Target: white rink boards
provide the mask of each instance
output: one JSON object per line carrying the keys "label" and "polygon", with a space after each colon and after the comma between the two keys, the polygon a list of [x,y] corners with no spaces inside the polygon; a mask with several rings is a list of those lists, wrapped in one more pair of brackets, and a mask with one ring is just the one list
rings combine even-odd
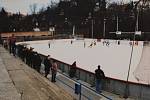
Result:
{"label": "white rink boards", "polygon": [[[126,81],[128,72],[130,59],[131,55],[131,50],[132,46],[130,45],[131,41],[125,40],[118,40],[120,41],[120,45],[118,45],[118,41],[116,40],[102,40],[98,41],[95,39],[86,39],[82,40],[70,39],[60,39],[58,40],[48,40],[38,41],[20,42],[22,43],[26,43],[28,44],[27,47],[33,47],[35,52],[36,51],[44,55],[51,55],[51,57],[66,63],[71,64],[75,61],[77,62],[77,67],[81,67],[80,68],[94,73],[94,72],[98,65],[101,65],[101,68],[104,72],[107,77],[111,77],[112,78]],[[142,56],[143,45],[143,41],[138,41],[138,45],[134,45],[133,48],[133,53],[130,71],[129,78],[129,80],[130,82],[139,83],[139,80],[136,79],[134,75],[134,71],[135,72],[137,67],[140,62],[141,54]],[[102,41],[108,41],[109,43],[109,45],[103,44],[104,42]],[[50,49],[48,45],[48,44],[50,41]],[[90,46],[92,42],[93,44],[92,46]],[[94,45],[94,43],[95,41],[96,45]],[[72,45],[71,43],[72,40]]]}

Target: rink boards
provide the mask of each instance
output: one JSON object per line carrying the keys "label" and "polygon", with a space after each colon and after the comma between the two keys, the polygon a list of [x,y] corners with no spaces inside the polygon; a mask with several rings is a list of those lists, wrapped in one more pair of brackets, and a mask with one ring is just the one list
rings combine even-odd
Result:
{"label": "rink boards", "polygon": [[[36,51],[41,54],[46,55],[51,55],[51,57],[68,64],[72,64],[75,60],[77,63],[77,67],[88,71],[94,73],[94,72],[98,65],[101,65],[101,68],[104,72],[106,76],[112,78],[125,81],[127,80],[128,70],[129,72],[129,66],[131,55],[132,44],[133,42],[126,40],[107,40],[87,39],[81,40],[71,39],[62,39],[58,40],[51,40],[35,41],[21,42],[27,44],[27,47],[33,47],[35,52]],[[131,64],[130,68],[129,79],[130,82],[139,83],[148,84],[144,81],[137,80],[136,74],[134,74],[137,69],[138,64],[140,63],[140,59],[142,55],[143,46],[143,42],[141,41],[136,42],[135,40],[133,47],[133,52]],[[48,45],[48,44],[50,43],[50,49]],[[118,41],[120,42],[118,45]]]}

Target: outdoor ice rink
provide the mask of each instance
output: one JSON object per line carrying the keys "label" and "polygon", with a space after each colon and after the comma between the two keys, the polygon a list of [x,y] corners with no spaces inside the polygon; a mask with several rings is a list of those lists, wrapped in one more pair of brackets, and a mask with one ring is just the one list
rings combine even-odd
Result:
{"label": "outdoor ice rink", "polygon": [[[33,41],[25,42],[28,44],[27,47],[33,47],[35,52],[36,51],[44,55],[51,55],[51,57],[63,62],[70,64],[72,64],[75,60],[77,63],[77,67],[81,67],[80,68],[94,73],[98,65],[100,65],[106,76],[112,78],[126,81],[129,68],[129,64],[131,55],[131,51],[132,47],[130,44],[131,41],[125,40],[118,40],[120,41],[120,45],[118,45],[118,41],[116,40],[105,40],[89,39],[80,40],[72,39],[61,39],[59,40],[49,40],[37,41]],[[138,45],[134,45],[133,48],[133,53],[131,65],[130,69],[129,80],[130,82],[139,83],[144,83],[145,85],[145,82],[140,82],[135,76],[135,72],[139,63],[140,63],[140,59],[142,54],[143,47],[143,43],[142,41],[138,41]],[[109,45],[103,44],[103,41],[108,41],[109,43]],[[48,43],[50,43],[50,47],[49,49]],[[94,44],[94,40],[96,44],[95,46]],[[93,43],[93,45],[91,46],[89,45]],[[72,40],[72,45],[71,43]]]}

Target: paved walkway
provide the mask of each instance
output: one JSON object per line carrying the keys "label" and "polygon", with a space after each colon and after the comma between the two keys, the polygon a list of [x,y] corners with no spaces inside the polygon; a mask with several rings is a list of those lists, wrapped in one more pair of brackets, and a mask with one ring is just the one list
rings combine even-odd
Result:
{"label": "paved walkway", "polygon": [[7,52],[1,45],[0,48],[0,100],[73,100],[73,97],[67,92],[55,84],[50,82],[45,78],[34,70],[29,67],[20,60],[19,59],[14,57]]}

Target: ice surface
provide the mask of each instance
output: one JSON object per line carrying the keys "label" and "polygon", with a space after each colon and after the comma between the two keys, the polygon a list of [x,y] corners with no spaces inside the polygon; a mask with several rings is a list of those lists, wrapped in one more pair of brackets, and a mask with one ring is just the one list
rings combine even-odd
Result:
{"label": "ice surface", "polygon": [[[132,46],[130,44],[131,41],[125,40],[120,40],[120,45],[118,45],[118,40],[103,40],[98,41],[95,39],[86,39],[82,40],[68,39],[61,39],[59,40],[52,40],[34,41],[30,41],[26,43],[31,45],[28,45],[28,47],[33,47],[35,52],[36,51],[45,55],[51,55],[51,57],[57,59],[66,63],[71,64],[75,61],[77,62],[77,67],[79,67],[83,69],[94,73],[94,72],[98,65],[101,65],[101,67],[107,77],[109,77],[117,79],[126,81],[129,67],[129,63],[131,55],[131,50]],[[130,72],[129,81],[137,83],[139,82],[135,77],[133,73],[135,70],[140,61],[141,56],[143,48],[143,43],[142,41],[138,41],[138,45],[134,45],[133,48],[133,52],[132,61],[130,69]],[[109,43],[109,45],[103,44],[105,42],[103,41],[108,41]],[[49,48],[48,44],[50,41],[51,47]],[[94,43],[94,42],[95,40],[96,44],[95,46]],[[92,42],[93,44],[92,46],[90,46]],[[71,45],[71,41],[73,41],[73,42]],[[84,47],[85,44],[85,49]]]}
{"label": "ice surface", "polygon": [[146,46],[144,46],[143,49],[141,58],[140,62],[137,67],[135,71],[134,70],[134,74],[137,80],[141,83],[145,83],[149,85],[150,83],[150,60],[149,62],[150,58],[150,53],[149,55],[150,50],[150,46],[148,45]]}

